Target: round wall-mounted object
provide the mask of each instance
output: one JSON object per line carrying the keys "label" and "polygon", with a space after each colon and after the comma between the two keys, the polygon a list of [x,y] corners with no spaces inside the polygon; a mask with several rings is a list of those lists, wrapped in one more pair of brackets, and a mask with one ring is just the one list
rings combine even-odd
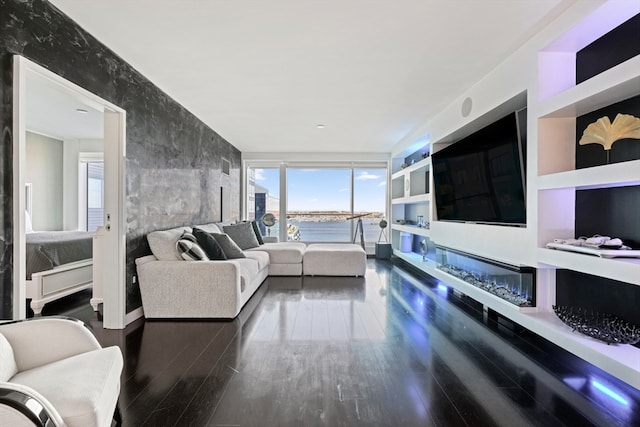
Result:
{"label": "round wall-mounted object", "polygon": [[461,113],[463,117],[467,117],[471,112],[473,103],[471,98],[467,96],[463,101],[461,109]]}

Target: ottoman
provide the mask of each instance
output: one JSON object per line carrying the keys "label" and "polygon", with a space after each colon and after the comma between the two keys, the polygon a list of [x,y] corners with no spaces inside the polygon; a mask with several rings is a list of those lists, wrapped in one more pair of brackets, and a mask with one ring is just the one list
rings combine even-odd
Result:
{"label": "ottoman", "polygon": [[303,274],[311,276],[315,275],[324,276],[364,276],[366,269],[366,254],[364,250],[361,246],[354,244],[330,244],[318,243],[307,246],[303,259]]}

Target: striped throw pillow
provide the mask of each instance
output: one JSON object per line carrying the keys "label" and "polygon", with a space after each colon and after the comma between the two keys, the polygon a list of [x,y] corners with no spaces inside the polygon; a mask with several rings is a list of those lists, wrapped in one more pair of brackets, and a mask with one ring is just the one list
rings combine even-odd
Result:
{"label": "striped throw pillow", "polygon": [[205,252],[202,248],[198,243],[196,237],[192,234],[186,231],[185,231],[176,243],[176,248],[180,257],[185,260],[201,261],[205,261],[209,260]]}

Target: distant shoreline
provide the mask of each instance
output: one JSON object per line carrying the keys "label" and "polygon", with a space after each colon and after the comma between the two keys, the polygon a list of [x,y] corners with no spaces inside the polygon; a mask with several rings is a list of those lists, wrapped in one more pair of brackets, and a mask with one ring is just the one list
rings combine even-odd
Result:
{"label": "distant shoreline", "polygon": [[[295,211],[287,213],[287,221],[304,222],[345,222],[360,219],[364,222],[369,222],[377,225],[379,221],[385,218],[384,214],[380,212],[355,212],[352,214],[351,212],[335,211]],[[277,217],[278,217],[277,212],[271,212]]]}

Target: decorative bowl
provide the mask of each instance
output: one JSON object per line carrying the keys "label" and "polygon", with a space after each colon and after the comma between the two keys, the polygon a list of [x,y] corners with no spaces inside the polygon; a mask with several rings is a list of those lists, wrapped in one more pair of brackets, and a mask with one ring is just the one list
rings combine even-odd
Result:
{"label": "decorative bowl", "polygon": [[559,306],[553,306],[554,313],[567,325],[573,329],[573,330],[605,342],[608,344],[635,344],[640,342],[640,327],[629,323],[613,315],[606,313],[600,313],[593,310],[579,307]]}

